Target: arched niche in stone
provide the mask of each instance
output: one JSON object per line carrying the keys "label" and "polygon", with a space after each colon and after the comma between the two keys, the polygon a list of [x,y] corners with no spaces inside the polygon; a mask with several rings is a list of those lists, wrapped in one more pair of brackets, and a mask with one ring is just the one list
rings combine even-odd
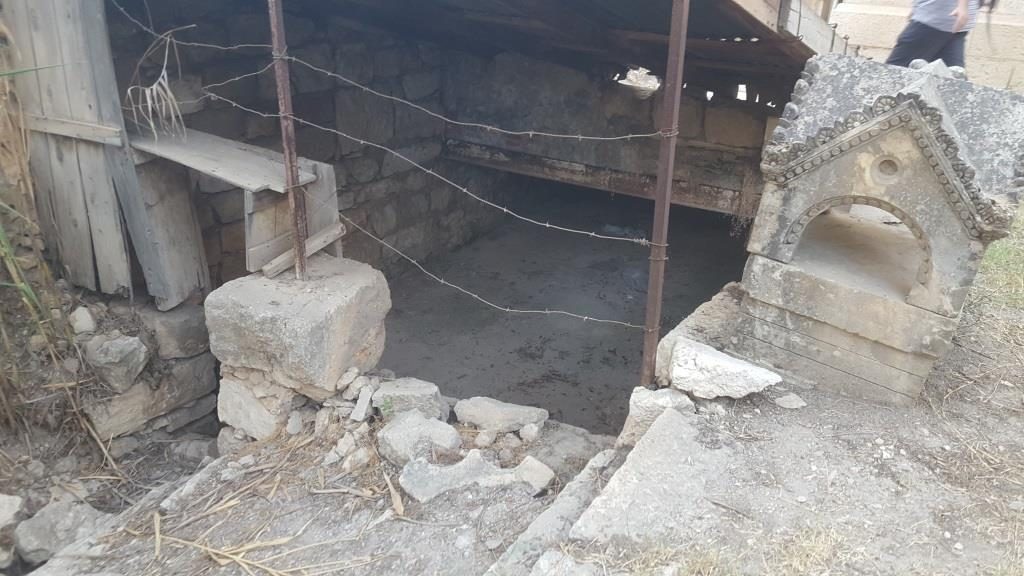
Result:
{"label": "arched niche in stone", "polygon": [[870,106],[854,112],[808,141],[767,149],[763,168],[768,181],[749,245],[749,251],[786,263],[791,262],[809,224],[828,210],[853,205],[870,206],[887,212],[908,227],[925,255],[917,272],[917,284],[905,295],[907,303],[947,316],[956,316],[975,277],[987,242],[997,236],[1001,215],[993,211],[974,183],[974,170],[960,159],[956,139],[944,130],[941,113],[914,94],[881,97]]}

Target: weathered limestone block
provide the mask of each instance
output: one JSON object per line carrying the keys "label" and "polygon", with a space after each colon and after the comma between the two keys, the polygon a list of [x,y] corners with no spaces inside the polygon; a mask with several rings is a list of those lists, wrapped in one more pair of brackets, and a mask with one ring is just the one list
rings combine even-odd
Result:
{"label": "weathered limestone block", "polygon": [[419,502],[426,502],[446,492],[475,485],[485,488],[508,486],[520,483],[526,484],[535,494],[541,492],[554,478],[554,472],[545,465],[529,455],[514,469],[501,469],[486,461],[479,450],[471,450],[463,460],[451,466],[436,466],[421,458],[410,462],[404,467],[399,478],[399,483],[408,495]]}
{"label": "weathered limestone block", "polygon": [[672,354],[671,377],[671,387],[689,392],[698,398],[711,399],[722,397],[741,398],[781,383],[782,378],[777,374],[746,361],[718,351],[711,347],[684,337],[677,340]]}
{"label": "weathered limestone block", "polygon": [[616,446],[633,446],[665,410],[673,409],[682,414],[694,414],[696,410],[694,404],[686,394],[673,388],[664,388],[657,391],[639,387],[634,389],[629,401],[629,412],[622,431],[616,442]]}
{"label": "weathered limestone block", "polygon": [[689,537],[696,537],[714,522],[715,506],[705,498],[704,485],[728,466],[731,456],[730,448],[709,449],[699,444],[695,420],[670,409],[660,416],[634,448],[600,494],[572,527],[570,535],[573,540],[605,546],[613,544],[626,545],[643,545],[685,541]]}
{"label": "weathered limestone block", "polygon": [[217,403],[218,417],[223,423],[243,431],[248,435],[258,440],[269,439],[285,425],[296,393],[289,389],[262,382],[234,380],[228,377],[221,380]]}
{"label": "weathered limestone block", "polygon": [[404,378],[382,383],[372,395],[372,405],[379,410],[386,420],[405,412],[414,410],[422,413],[425,417],[439,419],[444,415],[445,409],[438,387],[434,384],[414,378]]}
{"label": "weathered limestone block", "polygon": [[85,359],[93,369],[100,381],[107,385],[116,392],[124,392],[131,388],[150,359],[149,350],[139,338],[117,334],[115,335],[98,335],[90,339],[85,346]]}
{"label": "weathered limestone block", "polygon": [[309,259],[308,280],[302,283],[287,274],[271,279],[255,274],[227,283],[209,295],[205,304],[211,350],[224,365],[263,372],[268,381],[289,388],[318,401],[334,396],[336,384],[344,372],[351,367],[367,370],[375,366],[382,353],[384,344],[384,319],[391,305],[389,290],[382,274],[365,264],[321,254]]}
{"label": "weathered limestone block", "polygon": [[744,285],[751,298],[842,329],[904,352],[917,353],[938,357],[949,351],[959,320],[943,316],[834,280],[815,275],[805,270],[756,255],[750,255],[744,275]]}
{"label": "weathered limestone block", "polygon": [[414,410],[397,415],[377,435],[379,453],[386,459],[397,466],[404,466],[409,460],[456,454],[461,444],[461,439],[455,428],[434,418],[427,418],[418,411]]}
{"label": "weathered limestone block", "polygon": [[125,392],[111,397],[86,403],[84,409],[97,433],[101,438],[106,439],[131,433],[140,430],[151,420],[213,392],[217,388],[216,360],[210,352],[188,359],[167,361],[168,369],[154,388],[144,380],[140,380]]}
{"label": "weathered limestone block", "polygon": [[14,525],[19,519],[23,511],[23,507],[24,503],[22,498],[18,496],[13,496],[4,494],[0,494],[0,532]]}
{"label": "weathered limestone block", "polygon": [[546,549],[559,547],[567,538],[570,528],[599,493],[603,485],[602,477],[615,460],[616,452],[612,450],[605,450],[595,455],[578,475],[564,487],[552,505],[533,521],[530,525],[487,571],[484,576],[525,576],[531,572],[529,566],[537,561]]}
{"label": "weathered limestone block", "polygon": [[989,243],[1008,234],[1024,183],[1024,96],[974,85],[939,61],[899,68],[859,59],[832,55],[811,59],[763,153],[764,193],[751,235],[740,326],[728,346],[731,351],[777,369],[795,383],[814,385],[859,398],[903,404],[916,400],[934,363],[950,351],[962,307]]}
{"label": "weathered limestone block", "polygon": [[206,351],[209,347],[209,340],[203,307],[193,304],[183,304],[166,312],[162,312],[151,306],[139,310],[139,316],[144,325],[154,336],[157,347],[157,355],[162,359],[173,359],[191,357]]}
{"label": "weathered limestone block", "polygon": [[459,422],[473,425],[480,429],[501,433],[518,431],[528,424],[534,424],[541,425],[547,421],[549,414],[545,409],[507,403],[485,397],[475,397],[458,401],[454,409]]}
{"label": "weathered limestone block", "polygon": [[16,548],[22,559],[33,565],[47,561],[64,547],[95,532],[99,523],[110,516],[96,510],[87,504],[76,500],[68,499],[53,502],[42,508],[31,518],[20,523],[15,530],[14,536]]}

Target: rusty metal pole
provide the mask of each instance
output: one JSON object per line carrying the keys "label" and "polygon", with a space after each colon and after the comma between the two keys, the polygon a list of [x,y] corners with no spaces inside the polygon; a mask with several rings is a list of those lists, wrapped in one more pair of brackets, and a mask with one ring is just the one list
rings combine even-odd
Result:
{"label": "rusty metal pole", "polygon": [[305,250],[307,235],[307,220],[305,195],[298,183],[298,172],[289,65],[285,58],[287,51],[282,2],[284,0],[268,0],[275,76],[277,90],[283,153],[286,167],[286,187],[292,218],[296,277],[300,280],[305,280],[307,260]]}
{"label": "rusty metal pole", "polygon": [[664,276],[666,266],[669,219],[672,195],[678,133],[680,104],[690,6],[690,0],[673,0],[671,28],[665,84],[665,90],[659,128],[667,133],[661,141],[655,195],[655,205],[650,264],[641,383],[642,387],[654,384],[656,353],[660,337]]}

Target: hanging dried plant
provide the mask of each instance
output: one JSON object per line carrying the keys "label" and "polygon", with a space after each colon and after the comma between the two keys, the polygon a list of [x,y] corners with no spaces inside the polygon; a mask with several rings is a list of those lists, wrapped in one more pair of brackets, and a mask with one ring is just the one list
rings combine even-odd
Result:
{"label": "hanging dried plant", "polygon": [[[184,135],[185,126],[177,100],[170,86],[170,71],[172,53],[180,72],[180,61],[175,40],[172,35],[174,31],[169,31],[156,39],[147,49],[136,66],[131,85],[127,91],[126,97],[127,105],[134,123],[137,127],[149,129],[156,139],[160,133]],[[162,51],[163,55],[159,73],[154,81],[147,85],[141,84],[141,65],[151,57],[158,54]]]}

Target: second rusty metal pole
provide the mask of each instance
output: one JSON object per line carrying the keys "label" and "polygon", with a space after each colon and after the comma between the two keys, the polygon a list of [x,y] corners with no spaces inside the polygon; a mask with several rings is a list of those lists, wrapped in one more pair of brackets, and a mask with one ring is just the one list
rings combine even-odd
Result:
{"label": "second rusty metal pole", "polygon": [[671,205],[678,134],[680,104],[690,6],[690,0],[674,0],[671,19],[671,29],[663,100],[659,128],[665,132],[660,147],[655,196],[655,207],[652,239],[641,380],[642,387],[654,384],[656,352],[660,336],[664,277],[667,258],[669,215]]}
{"label": "second rusty metal pole", "polygon": [[286,169],[286,189],[292,217],[293,245],[296,276],[299,280],[305,280],[307,260],[305,250],[307,235],[307,217],[304,190],[299,186],[292,99],[291,93],[289,64],[285,57],[287,53],[287,45],[285,33],[282,0],[268,0],[275,74],[279,107],[282,147]]}

